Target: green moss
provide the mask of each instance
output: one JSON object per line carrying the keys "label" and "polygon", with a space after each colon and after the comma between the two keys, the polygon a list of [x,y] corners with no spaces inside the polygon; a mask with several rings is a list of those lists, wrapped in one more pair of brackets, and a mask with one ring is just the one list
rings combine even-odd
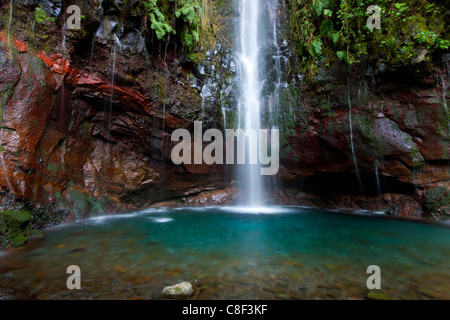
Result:
{"label": "green moss", "polygon": [[63,205],[73,209],[78,219],[84,218],[87,216],[97,216],[105,213],[105,207],[110,201],[109,197],[107,196],[101,198],[97,198],[91,195],[86,192],[82,192],[74,188],[74,186],[69,184],[69,188],[68,197],[64,199],[60,199],[60,194],[54,196],[60,201]]}
{"label": "green moss", "polygon": [[[296,67],[296,72],[304,72],[312,80],[320,62],[328,66],[334,61],[341,61],[349,65],[362,61],[365,56],[372,57],[376,55],[389,65],[395,67],[413,64],[419,50],[425,47],[428,51],[447,50],[450,46],[450,39],[445,27],[447,9],[445,4],[432,1],[412,0],[405,0],[400,3],[390,0],[380,0],[375,3],[369,0],[356,1],[352,0],[333,1],[329,0],[287,0],[290,7],[290,36],[292,45],[297,51],[300,63]],[[366,10],[373,3],[381,8],[381,30],[371,29],[367,26],[367,21],[370,15]],[[424,61],[429,61],[432,54],[428,53]]]}
{"label": "green moss", "polygon": [[48,17],[44,11],[40,8],[38,6],[35,10],[35,18],[36,22],[43,24],[47,22],[47,21],[54,22],[55,20],[54,18]]}
{"label": "green moss", "polygon": [[31,215],[26,211],[13,211],[5,210],[0,213],[0,237],[1,235],[0,244],[2,246],[20,246],[24,244],[29,238],[28,233],[31,227]]}
{"label": "green moss", "polygon": [[58,167],[57,165],[53,163],[49,163],[47,166],[47,170],[51,172],[52,173],[54,173],[58,171]]}
{"label": "green moss", "polygon": [[31,215],[26,211],[13,211],[5,210],[0,213],[0,221],[3,221],[7,223],[9,228],[10,227],[19,227],[25,223],[29,222],[31,219]]}
{"label": "green moss", "polygon": [[8,237],[10,239],[8,239],[11,245],[17,247],[23,245],[28,239],[28,237],[22,233],[16,232],[18,233],[10,233]]}
{"label": "green moss", "polygon": [[367,144],[369,148],[375,157],[383,156],[383,144],[375,133],[375,129],[376,117],[373,113],[367,112],[361,112],[358,120],[359,120],[360,124],[359,128],[367,139],[368,140]]}
{"label": "green moss", "polygon": [[424,201],[424,208],[426,213],[430,216],[437,219],[444,220],[450,220],[450,190],[446,187],[439,187],[430,190],[425,194]]}
{"label": "green moss", "polygon": [[170,34],[174,35],[191,51],[196,43],[199,39],[199,25],[201,13],[201,5],[199,0],[180,0],[176,1],[170,0],[143,0],[141,10],[148,18],[148,31],[155,34],[158,40],[162,40],[167,37],[169,39]]}
{"label": "green moss", "polygon": [[2,235],[6,233],[7,226],[5,222],[0,222],[0,235]]}

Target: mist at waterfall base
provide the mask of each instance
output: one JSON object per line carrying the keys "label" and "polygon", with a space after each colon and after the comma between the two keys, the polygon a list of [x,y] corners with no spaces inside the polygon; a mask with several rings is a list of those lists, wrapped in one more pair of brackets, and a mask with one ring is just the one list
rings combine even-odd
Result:
{"label": "mist at waterfall base", "polygon": [[[448,227],[414,223],[370,216],[350,215],[293,207],[275,207],[263,214],[245,213],[233,207],[191,209],[155,209],[115,216],[94,218],[69,225],[55,227],[47,231],[44,239],[33,241],[23,248],[13,248],[0,252],[0,287],[7,286],[28,292],[36,299],[160,299],[162,287],[196,279],[202,284],[196,299],[364,299],[368,292],[366,281],[369,276],[366,272],[370,264],[381,267],[382,291],[392,299],[450,299],[450,235]],[[68,290],[66,268],[70,265],[78,265],[81,269],[81,290]]]}

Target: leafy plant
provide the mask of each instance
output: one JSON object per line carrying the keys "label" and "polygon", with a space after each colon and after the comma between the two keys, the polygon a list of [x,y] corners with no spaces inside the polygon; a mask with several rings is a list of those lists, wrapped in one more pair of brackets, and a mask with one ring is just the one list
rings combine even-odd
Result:
{"label": "leafy plant", "polygon": [[201,10],[201,7],[197,0],[180,0],[179,2],[180,8],[177,8],[175,12],[177,18],[182,18],[184,22],[183,29],[181,33],[182,40],[190,51],[199,39],[199,26]]}
{"label": "leafy plant", "polygon": [[144,12],[148,18],[150,27],[155,33],[158,40],[160,40],[167,36],[167,42],[170,38],[170,34],[176,35],[178,29],[181,42],[191,51],[196,43],[199,39],[199,27],[201,11],[201,6],[198,0],[143,0]]}
{"label": "leafy plant", "polygon": [[[450,48],[450,40],[445,21],[448,20],[448,11],[444,2],[436,2],[417,0],[405,0],[398,2],[391,0],[380,0],[375,3],[370,0],[343,0],[339,1],[323,0],[288,0],[291,14],[290,23],[291,40],[298,49],[297,53],[301,60],[300,71],[313,76],[318,64],[324,62],[326,66],[337,60],[350,65],[360,61],[362,57],[370,57],[377,56],[389,65],[394,67],[406,65],[413,63],[419,52],[424,48],[428,50],[425,62],[431,54],[431,50],[445,50]],[[371,29],[367,26],[368,19],[373,13],[367,12],[367,8],[374,4],[380,7],[380,16],[381,30]]]}
{"label": "leafy plant", "polygon": [[54,18],[48,17],[44,11],[39,7],[36,7],[35,10],[35,18],[36,22],[43,24],[44,23],[47,21],[49,21],[54,22]]}
{"label": "leafy plant", "polygon": [[158,0],[147,0],[143,2],[145,9],[145,14],[149,17],[150,21],[151,27],[156,33],[158,39],[162,39],[167,33],[176,33],[174,29],[167,23],[164,15],[161,11],[159,6],[157,4]]}

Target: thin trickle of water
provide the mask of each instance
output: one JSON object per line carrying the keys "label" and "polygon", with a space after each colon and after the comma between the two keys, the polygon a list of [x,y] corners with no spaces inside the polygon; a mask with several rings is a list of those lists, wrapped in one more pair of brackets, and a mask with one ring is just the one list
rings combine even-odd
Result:
{"label": "thin trickle of water", "polygon": [[[241,86],[243,94],[239,105],[239,109],[244,111],[244,130],[252,129],[259,133],[260,125],[260,93],[261,83],[259,79],[259,50],[260,44],[258,40],[258,28],[260,12],[260,4],[258,0],[241,0],[240,33],[240,50]],[[245,188],[248,191],[247,204],[251,206],[259,206],[262,202],[262,179],[260,173],[260,164],[246,165],[245,171],[242,176]],[[258,153],[257,147],[249,151]],[[240,111],[239,117],[243,116]],[[242,124],[241,119],[238,124]]]}
{"label": "thin trickle of water", "polygon": [[63,9],[62,22],[62,30],[61,28],[62,36],[62,41],[61,48],[64,58],[66,55],[66,25],[65,21],[66,21],[64,10]]}
{"label": "thin trickle of water", "polygon": [[111,93],[109,107],[108,129],[108,135],[110,135],[111,123],[112,112],[112,108],[114,96],[114,80],[115,74],[116,54],[116,45],[113,45],[112,50],[112,71],[110,80],[111,84]]}
{"label": "thin trickle of water", "polygon": [[[202,111],[202,118],[204,118],[205,114],[205,94],[204,96],[203,91],[202,89],[202,94],[200,95],[202,99],[201,105]],[[205,86],[202,88],[205,88],[206,84]]]}
{"label": "thin trickle of water", "polygon": [[349,115],[349,122],[350,136],[352,155],[354,164],[357,178],[361,193],[363,194],[364,193],[361,179],[355,153],[354,141],[353,137],[352,116],[352,109],[350,91],[350,82],[348,77],[348,95]]}
{"label": "thin trickle of water", "polygon": [[362,82],[361,80],[358,90],[358,99],[362,99],[360,98],[367,96],[368,92],[367,81],[363,80]]}
{"label": "thin trickle of water", "polygon": [[278,1],[274,0],[269,2],[269,10],[271,14],[270,17],[272,28],[273,45],[276,49],[274,58],[275,78],[275,85],[271,103],[269,105],[269,121],[268,125],[272,128],[278,128],[278,116],[280,104],[280,91],[282,88],[282,77],[281,62],[282,54],[281,49],[278,42],[278,36],[277,31],[279,22],[277,17],[278,7]]}
{"label": "thin trickle of water", "polygon": [[90,69],[92,66],[93,58],[95,43],[95,36],[92,37],[91,50],[89,64]]}
{"label": "thin trickle of water", "polygon": [[443,87],[442,92],[443,102],[443,106],[446,112],[446,113],[448,117],[449,112],[446,100],[446,98],[448,90],[447,86],[444,79],[443,75],[441,75],[442,87]]}
{"label": "thin trickle of water", "polygon": [[[162,132],[161,136],[162,142],[163,143],[162,150],[165,151],[167,146],[169,142],[166,137],[165,133],[166,127],[166,104],[163,104],[163,111],[162,128]],[[162,161],[162,165],[161,180],[164,181],[166,176],[166,158],[164,153],[163,151],[161,157]],[[164,197],[164,190],[161,186],[160,191],[160,199],[161,201]]]}
{"label": "thin trickle of water", "polygon": [[379,175],[379,167],[378,160],[377,158],[374,162],[374,166],[376,182],[376,188],[377,196],[381,194],[381,187]]}
{"label": "thin trickle of water", "polygon": [[63,34],[62,49],[63,54],[65,57],[66,51],[66,36],[64,32],[64,26],[63,29]]}
{"label": "thin trickle of water", "polygon": [[[114,42],[111,49],[108,67],[108,70],[110,70],[109,80],[110,82],[110,96],[109,100],[105,100],[105,108],[108,113],[107,127],[107,131],[108,139],[110,138],[111,132],[112,113],[114,94],[114,79],[115,75],[116,53],[116,43]],[[111,144],[108,144],[107,153],[107,159],[110,160],[111,148]]]}
{"label": "thin trickle of water", "polygon": [[223,132],[226,132],[227,127],[226,116],[226,108],[224,104],[224,90],[221,90],[220,93],[220,101],[222,113],[223,119]]}
{"label": "thin trickle of water", "polygon": [[13,12],[13,0],[11,0],[10,3],[9,17],[8,26],[8,32],[7,41],[9,49],[9,52],[12,58],[11,44],[10,42],[11,36],[11,27]]}

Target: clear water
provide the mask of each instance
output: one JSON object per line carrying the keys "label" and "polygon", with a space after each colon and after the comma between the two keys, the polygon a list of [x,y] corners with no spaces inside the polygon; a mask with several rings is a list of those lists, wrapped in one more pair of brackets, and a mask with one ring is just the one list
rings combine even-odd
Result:
{"label": "clear water", "polygon": [[[258,211],[246,212],[238,208],[204,208],[200,209],[162,209],[109,217],[97,218],[51,229],[43,240],[36,240],[21,248],[0,251],[0,287],[8,286],[28,292],[36,299],[161,299],[160,291],[166,286],[198,278],[202,286],[196,299],[364,299],[368,291],[366,285],[368,265],[379,265],[382,271],[382,291],[393,299],[450,299],[450,231],[448,227],[385,219],[375,216],[351,215],[298,208],[265,208],[262,214]],[[82,290],[69,291],[66,287],[68,265],[79,265],[82,273]]]}

